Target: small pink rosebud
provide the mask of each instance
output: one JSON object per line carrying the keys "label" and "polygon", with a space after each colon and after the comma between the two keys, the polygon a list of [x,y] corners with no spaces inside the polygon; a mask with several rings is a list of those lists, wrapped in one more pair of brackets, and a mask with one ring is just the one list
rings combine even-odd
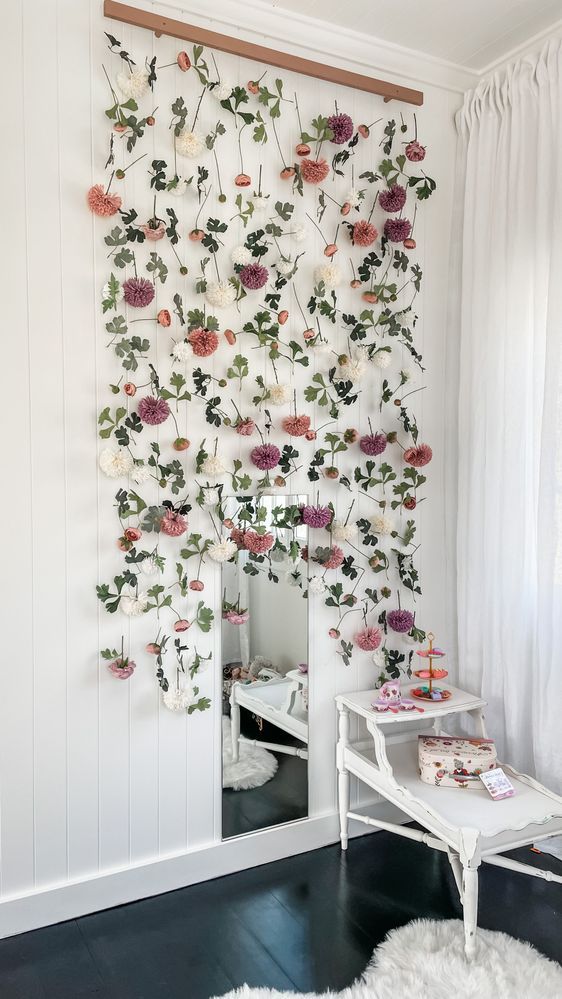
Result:
{"label": "small pink rosebud", "polygon": [[123,389],[127,396],[131,397],[135,395],[137,390],[135,384],[128,382],[124,384]]}
{"label": "small pink rosebud", "polygon": [[171,324],[171,315],[168,309],[160,309],[157,315],[157,323],[163,327],[169,327]]}
{"label": "small pink rosebud", "polygon": [[199,592],[204,590],[204,584],[200,579],[196,579],[189,582],[189,588],[193,591]]}
{"label": "small pink rosebud", "polygon": [[334,639],[338,639],[340,636],[340,632],[338,629],[334,628],[330,628],[328,633],[330,638]]}
{"label": "small pink rosebud", "polygon": [[190,622],[184,619],[179,619],[174,624],[174,630],[179,633],[187,631],[190,628],[191,624]]}
{"label": "small pink rosebud", "polygon": [[161,646],[156,643],[148,643],[146,646],[146,652],[155,655],[159,655],[161,651]]}
{"label": "small pink rosebud", "polygon": [[191,66],[191,61],[189,56],[187,52],[182,51],[177,54],[177,64],[181,71],[185,72],[189,70]]}

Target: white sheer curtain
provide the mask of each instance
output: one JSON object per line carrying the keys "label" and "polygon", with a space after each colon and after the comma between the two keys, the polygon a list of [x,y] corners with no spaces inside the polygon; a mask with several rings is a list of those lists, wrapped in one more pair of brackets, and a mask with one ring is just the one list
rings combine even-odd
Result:
{"label": "white sheer curtain", "polygon": [[505,73],[496,75],[467,96],[458,116],[459,146],[457,195],[463,202],[463,220],[456,235],[459,260],[458,313],[460,345],[458,524],[457,551],[458,568],[459,676],[461,686],[481,692],[489,700],[488,725],[505,759],[561,792],[562,782],[562,42],[551,40],[537,56],[523,58]]}

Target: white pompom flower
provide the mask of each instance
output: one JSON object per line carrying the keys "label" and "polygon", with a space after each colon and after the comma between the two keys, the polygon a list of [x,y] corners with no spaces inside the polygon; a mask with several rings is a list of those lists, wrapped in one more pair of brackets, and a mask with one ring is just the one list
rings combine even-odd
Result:
{"label": "white pompom flower", "polygon": [[308,582],[308,586],[309,592],[315,595],[322,595],[326,590],[326,584],[323,578],[319,575],[311,576]]}
{"label": "white pompom flower", "polygon": [[331,530],[333,540],[340,543],[345,542],[351,542],[357,537],[357,525],[354,523],[344,524],[337,521],[333,523]]}
{"label": "white pompom flower", "polygon": [[236,287],[229,281],[219,281],[208,283],[206,291],[206,298],[208,303],[214,308],[225,308],[233,304],[236,299]]}
{"label": "white pompom flower", "polygon": [[323,283],[326,289],[332,289],[337,287],[341,282],[341,272],[339,268],[336,264],[326,264],[315,267],[314,274],[314,280],[316,284]]}
{"label": "white pompom flower", "polygon": [[253,205],[254,213],[261,213],[267,210],[269,203],[269,196],[256,195],[251,198],[251,202]]}
{"label": "white pompom flower", "polygon": [[217,101],[221,101],[228,100],[232,93],[233,87],[227,84],[223,83],[217,83],[211,90],[212,95]]}
{"label": "white pompom flower", "polygon": [[370,521],[374,533],[380,536],[390,536],[395,530],[395,525],[392,518],[382,513],[371,518]]}
{"label": "white pompom flower", "polygon": [[174,712],[180,712],[185,710],[196,701],[196,697],[193,685],[191,681],[187,681],[185,687],[171,687],[163,693],[163,703],[168,709]]}
{"label": "white pompom flower", "polygon": [[137,485],[141,485],[148,481],[151,477],[151,470],[143,463],[135,463],[135,464],[131,472],[131,478]]}
{"label": "white pompom flower", "polygon": [[305,225],[301,223],[295,223],[291,231],[291,235],[294,241],[298,243],[304,242],[307,238],[308,233],[307,229]]}
{"label": "white pompom flower", "polygon": [[229,560],[237,553],[238,549],[236,543],[233,541],[227,539],[219,542],[212,543],[209,547],[207,551],[208,556],[214,561],[218,563],[223,563]]}
{"label": "white pompom flower", "polygon": [[291,275],[294,269],[295,264],[291,259],[287,259],[282,257],[277,260],[275,266],[278,272],[282,276],[287,277]]}
{"label": "white pompom flower", "polygon": [[149,88],[148,73],[145,69],[139,68],[135,68],[129,73],[117,73],[117,83],[120,90],[127,99],[133,98],[135,100],[141,99],[147,92]]}
{"label": "white pompom flower", "polygon": [[282,383],[274,383],[266,386],[268,394],[268,402],[275,406],[281,406],[291,401],[292,395],[292,391],[290,385]]}
{"label": "white pompom flower", "polygon": [[382,349],[376,352],[372,357],[372,363],[381,370],[387,369],[390,365],[392,360],[392,354],[390,350]]}
{"label": "white pompom flower", "polygon": [[187,191],[190,183],[186,179],[178,178],[177,183],[167,188],[166,193],[167,193],[175,197],[180,197],[184,195]]}
{"label": "white pompom flower", "polygon": [[213,477],[223,475],[226,471],[226,467],[223,461],[219,455],[210,455],[204,459],[201,465],[201,471],[205,476]]}
{"label": "white pompom flower", "polygon": [[172,354],[175,360],[181,363],[184,363],[191,359],[193,355],[191,346],[187,340],[182,340],[175,343],[172,349]]}
{"label": "white pompom flower", "polygon": [[346,356],[344,361],[343,356],[337,366],[335,376],[337,380],[348,381],[354,384],[360,383],[366,371],[366,365],[363,359],[357,358],[350,358]]}
{"label": "white pompom flower", "polygon": [[120,602],[120,607],[122,611],[126,616],[133,617],[139,616],[145,613],[149,601],[148,594],[144,592],[137,592],[133,589],[129,587],[129,592],[122,594]]}
{"label": "white pompom flower", "polygon": [[117,478],[128,475],[133,468],[134,461],[128,451],[123,448],[111,448],[109,447],[102,450],[99,456],[99,465],[104,474],[110,478]]}
{"label": "white pompom flower", "polygon": [[193,132],[185,129],[180,132],[175,141],[176,150],[179,155],[190,159],[196,159],[208,150],[207,149],[204,137],[199,132]]}
{"label": "white pompom flower", "polygon": [[362,200],[362,192],[352,187],[344,199],[344,203],[347,203],[353,208],[357,207],[361,202]]}
{"label": "white pompom flower", "polygon": [[251,252],[244,244],[236,247],[232,250],[231,257],[233,264],[243,266],[252,262],[253,258]]}
{"label": "white pompom flower", "polygon": [[202,487],[202,503],[204,507],[216,507],[220,501],[220,489],[213,487]]}

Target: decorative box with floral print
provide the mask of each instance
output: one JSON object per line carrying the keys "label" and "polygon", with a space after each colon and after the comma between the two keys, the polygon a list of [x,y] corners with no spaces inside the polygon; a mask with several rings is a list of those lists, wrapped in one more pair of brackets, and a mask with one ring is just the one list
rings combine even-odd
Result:
{"label": "decorative box with floral print", "polygon": [[479,738],[473,739],[432,735],[418,737],[419,778],[426,783],[444,787],[476,788],[484,789],[478,775],[497,766],[497,755],[494,740]]}

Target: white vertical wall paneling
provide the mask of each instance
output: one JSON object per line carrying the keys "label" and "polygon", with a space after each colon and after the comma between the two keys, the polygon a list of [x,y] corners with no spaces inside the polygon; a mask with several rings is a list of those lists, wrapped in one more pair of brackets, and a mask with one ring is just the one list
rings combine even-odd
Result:
{"label": "white vertical wall paneling", "polygon": [[[12,89],[4,111],[6,132],[12,139],[10,154],[1,157],[0,166],[2,189],[9,193],[4,206],[11,238],[3,243],[1,275],[3,304],[1,326],[5,369],[11,374],[4,381],[5,417],[8,413],[17,418],[17,433],[8,439],[8,424],[2,424],[3,445],[10,458],[10,479],[17,484],[17,516],[21,529],[5,529],[3,541],[5,564],[9,569],[2,586],[2,634],[11,637],[12,650],[4,649],[0,659],[1,696],[0,705],[0,884],[3,895],[34,886],[34,779],[33,764],[34,742],[33,707],[33,611],[30,588],[33,571],[31,475],[31,417],[30,410],[28,286],[25,165],[24,123],[23,56],[26,43],[23,28],[23,0],[18,0],[5,11],[4,29],[10,41],[3,52],[3,68]],[[13,522],[15,488],[10,488],[10,481],[5,479],[0,494],[3,523],[7,525]]]}
{"label": "white vertical wall paneling", "polygon": [[61,264],[60,201],[61,192],[57,74],[56,2],[50,0],[38,7],[27,0],[24,6],[25,68],[24,82],[28,248],[29,288],[30,382],[32,432],[31,446],[33,507],[32,519],[34,571],[32,580],[35,705],[35,849],[37,886],[67,878],[66,767],[67,740],[66,687],[68,665],[65,642],[67,624],[66,581],[62,571],[55,586],[51,584],[54,567],[65,565],[67,538],[66,507],[66,456],[64,426],[64,381],[62,316],[63,274]]}
{"label": "white vertical wall paneling", "polygon": [[[2,165],[4,190],[9,190],[10,248],[1,271],[9,293],[2,295],[8,377],[3,385],[10,411],[18,414],[17,440],[9,445],[18,491],[18,517],[26,529],[5,532],[5,557],[11,573],[2,610],[7,619],[1,634],[18,632],[17,663],[1,670],[0,725],[0,884],[3,897],[176,853],[220,840],[220,764],[221,708],[220,627],[210,636],[188,633],[202,652],[213,651],[213,663],[199,676],[202,692],[213,699],[212,711],[186,719],[162,708],[152,663],[142,650],[158,630],[153,615],[134,624],[134,650],[139,666],[131,683],[116,682],[99,664],[98,649],[115,643],[122,631],[128,648],[128,619],[107,614],[95,598],[95,581],[112,579],[123,563],[115,544],[119,527],[112,508],[117,484],[97,473],[97,412],[124,397],[109,396],[108,385],[118,377],[100,308],[101,288],[109,273],[103,237],[110,227],[89,215],[83,201],[89,184],[100,181],[107,152],[107,126],[103,112],[110,100],[100,64],[117,71],[102,31],[115,33],[139,61],[157,45],[147,33],[103,20],[100,1],[49,0],[40,6],[21,0],[10,7],[5,63],[12,93],[5,111],[12,146]],[[445,555],[444,520],[448,514],[443,453],[445,413],[441,389],[445,338],[444,289],[452,197],[454,96],[428,87],[425,106],[418,114],[420,138],[430,146],[428,169],[440,183],[437,195],[419,214],[416,233],[423,276],[418,342],[423,347],[428,373],[416,405],[423,437],[434,449],[426,501],[420,511],[421,620],[432,626],[446,647],[453,633],[451,615],[443,614]],[[358,657],[345,669],[327,632],[333,621],[316,599],[309,611],[311,684],[310,815],[332,813],[336,805],[334,764],[335,692],[370,685],[374,672],[368,656]],[[195,82],[173,68],[161,71],[157,86],[159,140],[148,136],[140,150],[149,154],[126,175],[127,201],[149,216],[153,210],[145,176],[154,150],[161,153],[173,97],[195,93]],[[175,271],[157,293],[153,308],[169,307],[172,293],[179,289],[188,308],[197,303],[191,291],[198,258],[184,239],[177,249],[189,255],[190,274],[182,288]],[[398,115],[400,108],[344,90],[338,104],[359,120]],[[302,119],[308,119],[334,99],[330,86],[313,80],[300,85]],[[243,82],[262,71],[221,53],[216,58],[224,81]],[[168,364],[169,335],[146,324],[159,366]],[[203,573],[205,602],[220,606],[220,575],[209,567]],[[245,168],[256,179],[261,156],[278,157],[272,141],[264,152],[246,143]],[[217,140],[223,184],[230,194],[238,165]],[[280,127],[282,145],[289,159],[298,133],[294,114],[285,114]],[[363,395],[356,412],[343,411],[339,426],[365,426],[370,400]],[[179,44],[162,38],[155,48],[160,64],[173,61]],[[203,132],[220,116],[210,96],[202,109]],[[273,180],[270,201],[292,199],[288,185]],[[341,490],[333,492],[338,517],[345,518],[349,497]],[[181,431],[197,445],[201,435],[188,415]],[[322,242],[315,232],[310,237],[311,259],[322,261]],[[316,488],[303,477],[290,486],[313,496]],[[13,494],[4,489],[5,524],[13,513]],[[363,498],[353,515],[374,513],[373,501]],[[294,298],[290,306],[297,334],[301,323]],[[282,74],[290,97],[295,86],[289,74]],[[347,256],[342,248],[340,264],[346,275]],[[221,348],[216,373],[226,362]]]}
{"label": "white vertical wall paneling", "polygon": [[[96,386],[95,343],[95,294],[93,264],[93,219],[80,210],[83,202],[82,171],[89,177],[92,152],[91,123],[90,18],[89,5],[58,0],[57,29],[58,117],[62,124],[59,142],[62,167],[60,215],[61,227],[62,320],[64,381],[64,422],[66,465],[67,548],[65,566],[67,621],[66,641],[67,671],[67,717],[68,733],[67,776],[68,876],[72,878],[98,871],[98,692],[99,673],[97,669],[98,621],[94,595],[83,587],[84,567],[97,565],[97,473],[95,455],[97,439],[96,413],[84,400],[95,400]],[[71,46],[67,44],[69,36],[75,40]]]}

